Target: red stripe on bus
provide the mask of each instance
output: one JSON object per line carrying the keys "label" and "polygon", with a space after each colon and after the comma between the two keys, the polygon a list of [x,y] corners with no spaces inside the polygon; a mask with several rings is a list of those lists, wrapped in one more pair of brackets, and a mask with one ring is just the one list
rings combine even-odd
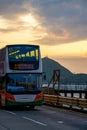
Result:
{"label": "red stripe on bus", "polygon": [[35,101],[37,101],[43,98],[43,93],[41,92],[42,93],[38,93],[35,98]]}
{"label": "red stripe on bus", "polygon": [[8,93],[6,95],[7,100],[15,101],[15,99],[13,95]]}

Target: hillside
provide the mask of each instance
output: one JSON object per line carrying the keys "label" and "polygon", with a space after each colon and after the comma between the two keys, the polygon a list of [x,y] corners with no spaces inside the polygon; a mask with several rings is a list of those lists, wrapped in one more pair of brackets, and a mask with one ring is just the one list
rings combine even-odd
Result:
{"label": "hillside", "polygon": [[43,57],[45,58],[42,58],[43,72],[47,73],[46,74],[46,80],[49,82],[51,79],[53,74],[53,70],[60,69],[60,82],[65,84],[69,83],[72,84],[70,83],[75,84],[87,84],[87,74],[74,74],[66,68],[57,62],[47,57]]}

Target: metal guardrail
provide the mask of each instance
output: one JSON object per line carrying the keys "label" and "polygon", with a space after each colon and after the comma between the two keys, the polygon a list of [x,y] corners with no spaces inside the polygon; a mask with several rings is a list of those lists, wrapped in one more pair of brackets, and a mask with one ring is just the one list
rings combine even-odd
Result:
{"label": "metal guardrail", "polygon": [[81,108],[83,110],[85,107],[87,110],[87,99],[71,98],[69,97],[64,97],[53,95],[44,94],[44,103],[46,104],[50,104],[58,106],[59,105],[63,106],[65,104],[70,106],[71,107],[75,106]]}
{"label": "metal guardrail", "polygon": [[52,95],[56,95],[60,94],[62,97],[62,93],[66,98],[69,93],[71,96],[72,99],[75,95],[73,94],[78,94],[78,98],[83,98],[83,94],[84,96],[84,98],[87,99],[87,90],[56,90],[52,88],[44,88],[46,87],[42,88],[43,93],[45,94]]}

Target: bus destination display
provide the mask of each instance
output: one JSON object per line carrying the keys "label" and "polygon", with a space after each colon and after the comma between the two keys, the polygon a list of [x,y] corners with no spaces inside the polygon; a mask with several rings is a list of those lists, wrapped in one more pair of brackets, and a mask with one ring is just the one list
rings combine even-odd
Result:
{"label": "bus destination display", "polygon": [[19,70],[23,69],[22,70],[30,69],[34,69],[34,65],[32,64],[14,64],[13,69],[17,70],[15,69]]}

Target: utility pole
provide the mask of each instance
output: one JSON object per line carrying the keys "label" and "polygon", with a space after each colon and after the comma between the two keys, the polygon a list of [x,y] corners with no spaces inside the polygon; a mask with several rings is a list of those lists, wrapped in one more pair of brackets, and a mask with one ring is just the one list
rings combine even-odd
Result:
{"label": "utility pole", "polygon": [[49,87],[51,83],[53,86],[53,92],[55,88],[54,88],[57,83],[58,87],[57,88],[58,92],[57,90],[57,95],[61,95],[59,94],[60,86],[60,70],[54,70],[53,73],[53,75],[48,85],[48,95],[49,93]]}

